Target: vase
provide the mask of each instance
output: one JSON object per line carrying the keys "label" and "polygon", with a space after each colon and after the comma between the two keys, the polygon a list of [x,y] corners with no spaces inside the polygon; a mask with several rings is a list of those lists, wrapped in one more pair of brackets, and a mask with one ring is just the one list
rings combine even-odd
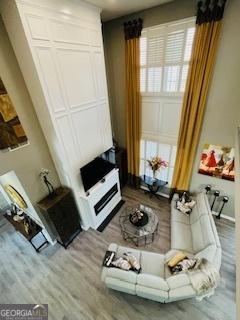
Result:
{"label": "vase", "polygon": [[156,170],[152,170],[153,172],[153,181],[156,181],[157,180],[156,175]]}

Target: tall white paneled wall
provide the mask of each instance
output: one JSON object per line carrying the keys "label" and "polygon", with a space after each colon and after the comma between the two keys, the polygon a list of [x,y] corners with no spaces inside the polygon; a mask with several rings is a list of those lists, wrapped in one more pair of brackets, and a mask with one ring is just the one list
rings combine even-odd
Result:
{"label": "tall white paneled wall", "polygon": [[62,183],[72,188],[81,214],[83,228],[87,229],[92,226],[91,221],[80,200],[84,193],[79,171],[81,167],[112,146],[112,136],[106,80],[103,46],[101,28],[100,9],[80,0],[4,0],[1,3],[1,14],[31,97],[50,150]]}

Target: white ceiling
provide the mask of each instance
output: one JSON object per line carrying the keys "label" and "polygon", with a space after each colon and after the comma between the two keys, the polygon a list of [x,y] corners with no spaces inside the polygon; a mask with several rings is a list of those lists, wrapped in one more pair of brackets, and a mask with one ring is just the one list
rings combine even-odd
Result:
{"label": "white ceiling", "polygon": [[101,16],[103,21],[106,21],[122,16],[135,12],[153,7],[169,2],[174,1],[172,0],[84,0],[95,5],[103,9]]}

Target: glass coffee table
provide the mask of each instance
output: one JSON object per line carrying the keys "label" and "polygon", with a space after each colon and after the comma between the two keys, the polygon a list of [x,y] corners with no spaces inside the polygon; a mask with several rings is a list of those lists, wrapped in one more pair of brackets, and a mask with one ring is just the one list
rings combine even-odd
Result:
{"label": "glass coffee table", "polygon": [[[159,221],[154,209],[142,204],[132,207],[126,207],[121,214],[119,219],[123,238],[127,241],[131,241],[137,246],[149,244],[153,242],[158,229],[158,225]],[[133,224],[130,220],[130,215],[137,209],[142,213],[143,217],[142,221],[143,223],[137,226]]]}

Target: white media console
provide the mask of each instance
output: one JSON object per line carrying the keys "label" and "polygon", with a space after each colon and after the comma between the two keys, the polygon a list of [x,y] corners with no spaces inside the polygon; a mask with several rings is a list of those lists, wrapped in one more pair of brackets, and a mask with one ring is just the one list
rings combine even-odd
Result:
{"label": "white media console", "polygon": [[114,169],[108,173],[103,179],[96,184],[90,189],[88,191],[85,195],[81,197],[84,213],[88,216],[91,221],[90,224],[93,229],[97,229],[111,213],[121,200],[121,193],[119,179],[119,169]]}

